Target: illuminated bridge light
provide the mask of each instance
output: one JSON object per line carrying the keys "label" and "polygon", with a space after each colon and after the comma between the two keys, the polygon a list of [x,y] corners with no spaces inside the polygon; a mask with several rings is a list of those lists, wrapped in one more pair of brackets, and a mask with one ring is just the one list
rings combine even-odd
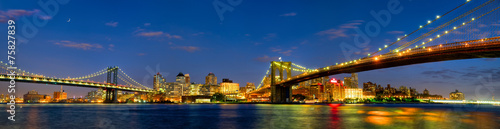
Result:
{"label": "illuminated bridge light", "polygon": [[378,57],[373,58],[376,60],[378,60]]}
{"label": "illuminated bridge light", "polygon": [[428,20],[428,24],[432,23],[430,22],[432,21]]}
{"label": "illuminated bridge light", "polygon": [[422,28],[423,26],[421,24],[419,28]]}
{"label": "illuminated bridge light", "polygon": [[437,14],[436,19],[439,19],[441,17],[438,15]]}
{"label": "illuminated bridge light", "polygon": [[445,31],[446,35],[448,32],[449,31]]}

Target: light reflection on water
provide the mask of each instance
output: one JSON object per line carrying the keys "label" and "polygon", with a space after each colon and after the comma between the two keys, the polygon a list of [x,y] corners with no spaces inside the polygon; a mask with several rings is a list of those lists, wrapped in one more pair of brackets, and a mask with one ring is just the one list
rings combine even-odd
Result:
{"label": "light reflection on water", "polygon": [[0,128],[105,128],[110,129],[115,128],[119,129],[124,128],[239,128],[298,128],[302,129],[309,128],[477,128],[481,129],[500,128],[500,107],[487,105],[479,106],[462,105],[402,104],[360,105],[346,105],[342,106],[330,105],[283,105],[261,104],[201,104],[165,105],[108,104],[85,104],[81,105],[61,104],[20,104],[23,108],[16,109],[16,122],[7,121],[8,113],[1,113],[0,118],[6,118],[0,121]]}

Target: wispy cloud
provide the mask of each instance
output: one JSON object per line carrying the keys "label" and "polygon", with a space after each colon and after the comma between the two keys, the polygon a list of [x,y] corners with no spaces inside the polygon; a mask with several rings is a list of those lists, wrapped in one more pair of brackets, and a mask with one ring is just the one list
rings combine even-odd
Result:
{"label": "wispy cloud", "polygon": [[162,31],[151,31],[149,32],[141,32],[137,34],[138,36],[151,37],[156,36],[160,36],[164,34]]}
{"label": "wispy cloud", "polygon": [[52,19],[52,17],[51,16],[43,15],[39,14],[40,10],[36,9],[29,11],[31,10],[15,9],[9,9],[11,10],[4,11],[0,11],[0,23],[4,23],[8,21],[10,19],[15,19],[19,17],[25,16],[29,16],[34,15],[38,17],[39,19],[46,20]]}
{"label": "wispy cloud", "polygon": [[329,29],[327,30],[321,31],[315,34],[322,36],[326,36],[328,39],[332,40],[338,38],[346,38],[350,36],[346,33],[349,30],[347,29],[357,28],[357,26],[363,24],[361,23],[365,21],[359,20],[355,20],[344,24],[337,26],[339,27]]}
{"label": "wispy cloud", "polygon": [[146,27],[151,25],[151,23],[144,23],[144,27],[145,25]]}
{"label": "wispy cloud", "polygon": [[265,37],[263,37],[264,40],[268,40],[269,41],[277,37],[277,34],[275,33],[268,33],[268,35],[267,33]]}
{"label": "wispy cloud", "polygon": [[203,32],[200,32],[192,34],[194,36],[200,36],[206,34]]}
{"label": "wispy cloud", "polygon": [[85,43],[79,43],[71,41],[65,40],[61,40],[63,41],[58,41],[54,43],[54,44],[59,46],[71,48],[75,48],[84,50],[88,50],[101,49],[103,48],[103,46],[99,44]]}
{"label": "wispy cloud", "polygon": [[200,48],[199,47],[191,46],[173,46],[169,48],[173,49],[177,49],[186,51],[192,53],[200,50]]}
{"label": "wispy cloud", "polygon": [[164,31],[149,31],[147,32],[141,32],[137,33],[137,36],[148,37],[166,37],[170,39],[182,39],[182,36],[176,35],[171,34],[163,32]]}
{"label": "wispy cloud", "polygon": [[144,53],[139,53],[136,55],[140,56],[144,56],[148,54]]}
{"label": "wispy cloud", "polygon": [[279,16],[286,16],[284,17],[292,16],[296,16],[298,14],[294,12],[289,12],[291,13],[286,13]]}
{"label": "wispy cloud", "polygon": [[118,26],[118,22],[115,22],[111,21],[104,24],[107,26],[116,27]]}
{"label": "wispy cloud", "polygon": [[275,52],[286,56],[290,56],[293,51],[292,49],[296,49],[299,47],[291,47],[291,49],[285,50],[284,50],[280,48],[276,48],[272,47],[270,48],[272,52]]}
{"label": "wispy cloud", "polygon": [[263,55],[265,56],[255,58],[253,59],[259,62],[268,62],[276,60],[278,60],[279,57],[270,57],[266,55]]}
{"label": "wispy cloud", "polygon": [[403,34],[405,32],[403,31],[390,31],[386,33],[390,34]]}

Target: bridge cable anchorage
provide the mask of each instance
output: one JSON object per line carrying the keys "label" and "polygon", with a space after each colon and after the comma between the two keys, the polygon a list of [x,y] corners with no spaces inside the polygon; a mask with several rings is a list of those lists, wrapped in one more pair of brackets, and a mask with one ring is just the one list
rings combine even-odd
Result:
{"label": "bridge cable anchorage", "polygon": [[[366,58],[370,57],[376,54],[381,51],[386,49],[391,46],[399,42],[413,34],[429,25],[439,19],[456,10],[457,9],[470,2],[470,0],[467,0],[466,2],[458,6],[447,12],[442,15],[439,15],[436,17],[437,18],[431,21],[428,21],[428,23],[422,26],[421,26],[417,29],[408,34],[404,34],[406,35],[401,38],[398,38],[398,40],[388,45],[386,45],[382,48],[377,51],[372,53],[365,57]],[[399,50],[397,49],[396,49],[394,50]]]}
{"label": "bridge cable anchorage", "polygon": [[120,69],[118,69],[120,72],[122,74],[128,79],[132,82],[136,83],[138,85],[147,89],[152,89],[150,88],[145,86],[139,83],[133,79]]}
{"label": "bridge cable anchorage", "polygon": [[441,25],[428,32],[401,46],[393,50],[392,52],[396,52],[397,51],[402,50],[407,47],[417,42],[417,41],[421,41],[423,38],[427,37],[432,34],[451,24],[452,23],[456,22],[457,20],[461,19],[470,14],[487,5],[491,3],[496,0],[490,0],[465,13]]}
{"label": "bridge cable anchorage", "polygon": [[[500,7],[498,7],[488,12],[483,14],[476,18],[472,18],[470,21],[466,22],[465,22],[459,26],[457,27],[455,27],[449,31],[449,32],[453,31],[466,25],[486,15],[490,13],[499,9]],[[442,37],[438,35],[437,37],[433,38],[432,39],[417,46],[417,48],[422,46],[436,39]],[[442,35],[444,35],[448,34],[448,30],[447,32],[446,30]]]}

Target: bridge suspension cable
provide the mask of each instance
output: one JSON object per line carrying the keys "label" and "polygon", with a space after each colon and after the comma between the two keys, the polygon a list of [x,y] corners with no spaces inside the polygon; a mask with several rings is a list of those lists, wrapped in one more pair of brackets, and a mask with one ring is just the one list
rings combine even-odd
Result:
{"label": "bridge suspension cable", "polygon": [[103,69],[97,72],[91,74],[87,74],[89,75],[79,77],[71,78],[69,79],[78,79],[76,80],[86,79],[102,75],[103,74],[107,73],[113,70],[114,69],[110,69],[104,68],[106,69]]}
{"label": "bridge suspension cable", "polygon": [[122,74],[128,79],[132,82],[134,82],[134,83],[138,85],[136,86],[140,86],[143,87],[147,89],[152,89],[150,88],[145,86],[139,83],[133,79],[120,69],[118,69],[120,72]]}
{"label": "bridge suspension cable", "polygon": [[466,4],[470,2],[470,0],[467,0],[466,2],[458,6],[447,12],[442,15],[439,15],[435,17],[437,18],[431,21],[428,21],[426,25],[421,26],[417,29],[408,34],[404,34],[406,35],[402,37],[397,39],[397,41],[393,42],[392,43],[381,48],[379,48],[379,50],[374,52],[370,54],[369,53],[367,57],[369,57],[378,53],[379,52],[384,50],[391,46],[408,37],[413,34],[429,25],[434,22],[450,13],[461,7]]}
{"label": "bridge suspension cable", "polygon": [[256,89],[259,89],[262,85],[265,80],[265,79],[268,75],[271,67],[271,65],[270,65],[266,72],[265,76],[263,78],[260,83],[257,87]]}
{"label": "bridge suspension cable", "polygon": [[[413,44],[418,41],[422,40],[423,38],[427,37],[432,34],[451,24],[452,23],[456,22],[457,20],[461,19],[470,14],[487,5],[491,3],[496,0],[490,0],[486,2],[467,12],[447,22],[432,30],[409,42],[393,50],[395,51],[392,52],[399,52],[397,51],[402,50],[407,47]],[[424,42],[423,44],[425,44]]]}
{"label": "bridge suspension cable", "polygon": [[[500,7],[498,7],[494,9],[477,17],[476,18],[472,18],[470,21],[462,23],[460,26],[456,27],[455,27],[449,31],[445,31],[442,35],[450,34],[448,33],[452,31],[453,31],[466,25],[478,19],[479,19],[488,14],[499,9]],[[442,37],[441,35],[437,35],[437,36],[433,38],[428,41],[424,42],[421,44],[415,47],[417,48],[423,46],[424,50],[425,48],[426,47],[422,45],[424,45],[430,42],[431,42],[436,39]]]}

